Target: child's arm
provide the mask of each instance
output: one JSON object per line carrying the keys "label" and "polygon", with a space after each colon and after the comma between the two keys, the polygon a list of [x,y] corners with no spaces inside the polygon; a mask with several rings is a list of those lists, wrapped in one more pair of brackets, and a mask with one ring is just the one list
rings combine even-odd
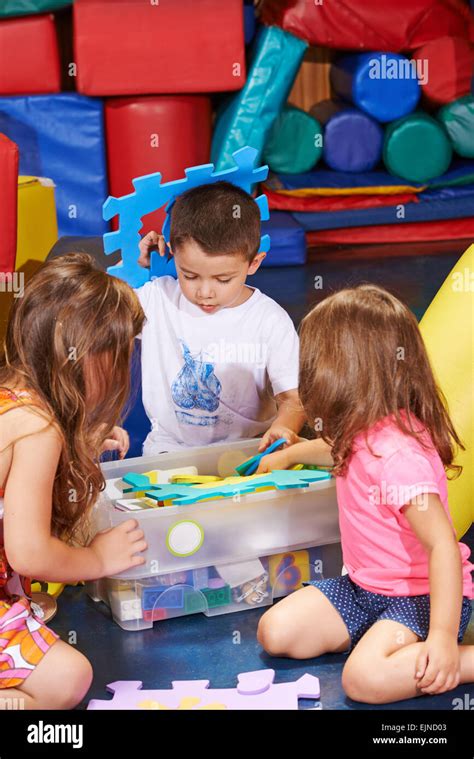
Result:
{"label": "child's arm", "polygon": [[52,494],[54,480],[60,455],[62,442],[54,426],[46,424],[45,420],[27,409],[16,409],[8,413],[27,436],[19,439],[13,445],[12,457],[5,490],[4,505],[4,541],[7,557],[12,569],[23,575],[46,581],[65,582],[93,579],[123,571],[128,568],[144,563],[144,557],[136,554],[146,549],[142,531],[136,529],[136,520],[129,520],[118,527],[99,534],[86,549],[71,547],[51,534]]}
{"label": "child's arm", "polygon": [[457,640],[461,612],[462,596],[462,567],[457,539],[438,495],[429,493],[415,499],[402,508],[407,520],[428,554],[429,560],[430,602],[430,619],[429,634],[421,649],[417,659],[415,675],[418,687],[425,693],[439,693],[457,686],[459,674],[459,656]]}
{"label": "child's arm", "polygon": [[259,447],[259,452],[263,451],[273,442],[281,437],[285,437],[290,445],[297,443],[299,439],[298,434],[305,422],[306,416],[303,410],[299,397],[298,390],[294,389],[278,394],[275,398],[278,410],[276,418],[261,440]]}
{"label": "child's arm", "polygon": [[269,472],[276,470],[287,469],[296,464],[300,464],[320,466],[332,466],[334,463],[331,453],[331,447],[321,438],[299,442],[284,449],[263,457],[256,472],[258,474]]}

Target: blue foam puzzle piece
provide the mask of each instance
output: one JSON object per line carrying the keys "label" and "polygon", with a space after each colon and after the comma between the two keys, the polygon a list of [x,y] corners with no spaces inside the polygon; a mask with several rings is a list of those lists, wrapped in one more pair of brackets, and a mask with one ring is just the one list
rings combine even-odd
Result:
{"label": "blue foam puzzle piece", "polygon": [[121,479],[126,483],[133,487],[124,490],[124,492],[139,492],[149,488],[152,484],[150,480],[149,476],[143,474],[135,473],[128,473]]}
{"label": "blue foam puzzle piece", "polygon": [[[152,253],[150,270],[140,266],[137,261],[139,253],[140,231],[142,224],[142,217],[166,205],[166,217],[161,231],[165,239],[169,243],[170,223],[170,210],[175,199],[184,191],[207,183],[214,183],[221,180],[229,181],[250,194],[253,184],[266,180],[269,166],[254,167],[258,152],[254,148],[247,146],[235,151],[232,156],[235,166],[221,171],[215,171],[212,163],[185,169],[185,178],[161,184],[162,175],[158,172],[137,178],[132,181],[135,192],[117,198],[110,196],[103,205],[103,219],[109,220],[118,215],[118,230],[104,235],[104,253],[108,255],[120,249],[122,254],[122,263],[107,268],[108,273],[126,281],[133,287],[140,287],[152,278],[169,274],[176,277],[174,262],[168,261],[157,253]],[[269,220],[268,200],[264,194],[254,199],[259,208],[262,221]],[[266,234],[261,237],[260,252],[268,252],[270,248],[270,236]]]}

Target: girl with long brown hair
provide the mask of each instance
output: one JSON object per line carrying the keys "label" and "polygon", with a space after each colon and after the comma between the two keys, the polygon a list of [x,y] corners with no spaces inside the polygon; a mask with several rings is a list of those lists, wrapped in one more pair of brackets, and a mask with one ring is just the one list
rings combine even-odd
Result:
{"label": "girl with long brown hair", "polygon": [[258,472],[287,468],[297,463],[332,466],[336,481],[342,550],[346,575],[311,582],[274,606],[259,620],[258,639],[269,654],[305,659],[331,652],[349,653],[341,679],[347,695],[356,700],[369,703],[383,703],[450,690],[463,682],[474,682],[474,645],[460,645],[470,619],[473,590],[468,546],[457,541],[448,505],[446,472],[457,477],[460,468],[454,465],[455,446],[461,446],[431,369],[415,317],[400,301],[385,290],[372,284],[336,292],[316,306],[302,322],[300,356],[300,396],[310,424],[314,427],[317,439],[301,442],[263,458]]}
{"label": "girl with long brown hair", "polygon": [[29,577],[52,582],[72,582],[112,575],[143,563],[144,537],[133,519],[96,536],[87,546],[87,523],[89,512],[105,484],[98,460],[104,449],[117,449],[123,458],[129,445],[126,433],[117,425],[129,391],[129,364],[135,336],[140,333],[145,316],[131,287],[97,269],[86,254],[69,254],[47,263],[29,280],[22,298],[17,299],[12,309],[0,363],[0,692],[3,704],[17,698],[24,708],[72,708],[83,698],[90,685],[92,673],[90,664],[82,654],[62,641],[36,617],[29,603]]}

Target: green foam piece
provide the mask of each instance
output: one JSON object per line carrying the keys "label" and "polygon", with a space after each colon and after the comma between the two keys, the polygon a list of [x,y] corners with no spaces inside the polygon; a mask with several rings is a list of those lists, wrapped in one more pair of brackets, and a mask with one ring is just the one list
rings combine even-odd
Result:
{"label": "green foam piece", "polygon": [[442,123],[448,134],[454,149],[458,155],[468,158],[474,158],[474,97],[470,94],[458,99],[442,107],[439,111],[437,115],[438,120]]}
{"label": "green foam piece", "polygon": [[452,156],[452,147],[445,130],[441,124],[430,116],[422,112],[418,111],[393,122],[386,129],[384,144],[383,159],[388,172],[411,182],[426,182],[439,176],[446,172],[450,164]]}
{"label": "green foam piece", "polygon": [[311,170],[319,160],[322,153],[322,128],[319,122],[314,117],[302,110],[293,106],[286,105],[275,121],[271,129],[264,148],[263,161],[268,164],[272,171],[282,173],[302,173]]}
{"label": "green foam piece", "polygon": [[32,14],[37,14],[60,9],[72,5],[73,0],[3,0],[0,4],[0,17],[10,17],[27,15]]}

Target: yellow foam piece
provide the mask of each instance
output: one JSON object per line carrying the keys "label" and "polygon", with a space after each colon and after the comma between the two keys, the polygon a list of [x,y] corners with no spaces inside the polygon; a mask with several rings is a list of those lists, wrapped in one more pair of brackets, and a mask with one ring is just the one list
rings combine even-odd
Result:
{"label": "yellow foam piece", "polygon": [[[303,582],[308,582],[310,578],[309,559],[309,553],[305,550],[300,550],[296,551],[290,551],[280,554],[273,555],[269,559],[269,578],[271,586],[274,590],[285,588],[287,590],[295,590],[301,587]],[[286,560],[283,565],[284,558]]]}
{"label": "yellow foam piece", "polygon": [[217,476],[209,475],[181,475],[177,474],[170,477],[170,482],[174,484],[187,484],[189,483],[199,485],[197,484],[202,484],[218,482],[222,482],[222,478]]}
{"label": "yellow foam piece", "polygon": [[18,181],[18,211],[17,234],[17,249],[15,267],[17,269],[24,265],[28,259],[43,262],[58,238],[58,232],[54,191],[55,186],[51,179],[27,176],[19,176]]}
{"label": "yellow foam piece", "polygon": [[437,381],[446,398],[450,415],[456,430],[467,450],[457,452],[455,463],[463,466],[462,475],[457,479],[448,481],[449,506],[458,539],[468,530],[474,520],[474,500],[472,484],[474,480],[474,295],[474,245],[471,245],[453,268],[433,300],[421,321],[420,327]]}

